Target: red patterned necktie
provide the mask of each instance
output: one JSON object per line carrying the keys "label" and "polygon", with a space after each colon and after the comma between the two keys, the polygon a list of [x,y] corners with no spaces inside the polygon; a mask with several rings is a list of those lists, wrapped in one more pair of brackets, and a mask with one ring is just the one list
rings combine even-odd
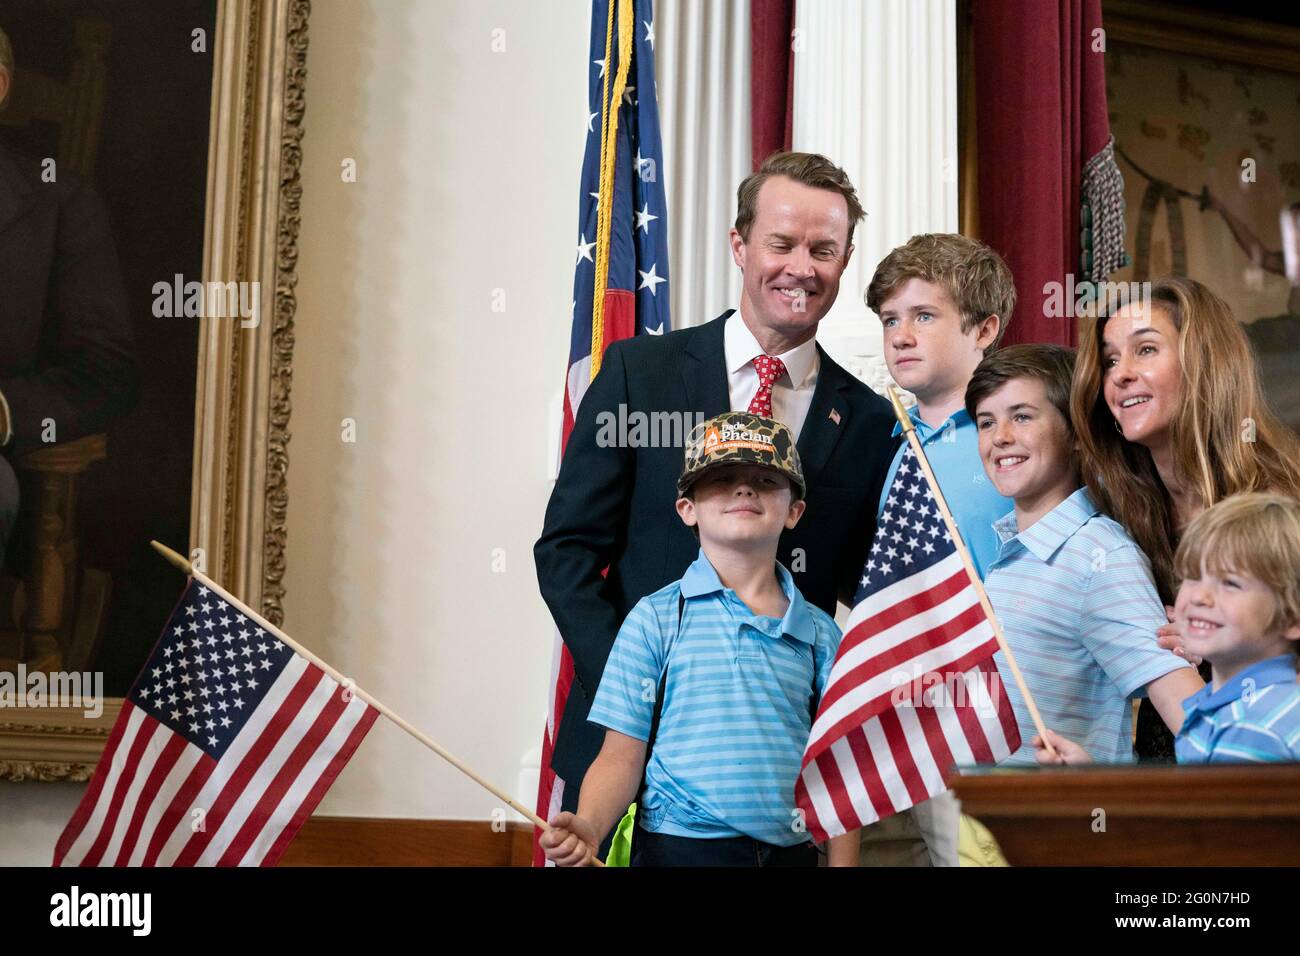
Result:
{"label": "red patterned necktie", "polygon": [[761,416],[769,419],[773,417],[772,406],[772,386],[777,379],[786,373],[786,368],[781,359],[763,354],[759,354],[752,361],[759,377],[759,386],[748,408],[749,413]]}

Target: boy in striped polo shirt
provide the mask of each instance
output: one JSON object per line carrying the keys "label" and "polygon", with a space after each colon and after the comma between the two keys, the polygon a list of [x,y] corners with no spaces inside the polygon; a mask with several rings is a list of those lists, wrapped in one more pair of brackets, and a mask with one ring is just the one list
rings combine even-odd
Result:
{"label": "boy in striped polo shirt", "polygon": [[[1012,507],[989,481],[978,457],[978,434],[962,400],[970,378],[981,359],[997,350],[1013,316],[1016,299],[1016,283],[1005,261],[990,247],[964,235],[939,233],[917,235],[890,251],[878,264],[865,295],[866,304],[881,320],[884,354],[891,378],[918,400],[908,414],[981,580],[1000,547],[991,524]],[[958,866],[961,809],[952,791],[946,791],[862,829],[861,866]],[[898,447],[881,492],[878,514],[883,513],[892,484],[909,443],[904,440]],[[901,423],[892,434],[902,435]]]}
{"label": "boy in striped polo shirt", "polygon": [[[606,729],[604,746],[585,777],[577,813],[557,813],[540,840],[547,857],[558,865],[586,865],[634,799],[638,806],[631,865],[817,866],[818,856],[795,806],[794,791],[817,702],[828,678],[841,636],[833,618],[801,597],[789,571],[775,560],[780,534],[797,523],[804,510],[805,485],[794,438],[782,423],[745,412],[731,412],[707,421],[689,436],[676,506],[680,518],[698,534],[702,552],[681,579],[640,600],[620,627],[588,718]],[[858,831],[831,840],[831,865],[855,863]]]}
{"label": "boy in striped polo shirt", "polygon": [[[1072,350],[1046,345],[1018,345],[998,351],[979,364],[965,393],[966,408],[976,424],[984,469],[999,492],[1013,499],[1014,510],[993,524],[1002,546],[984,581],[990,600],[1045,724],[1078,741],[1102,762],[1132,762],[1132,698],[1146,694],[1174,733],[1182,723],[1182,701],[1204,686],[1192,665],[1157,644],[1155,631],[1167,622],[1146,557],[1120,524],[1101,514],[1079,479],[1068,402],[1074,359]],[[1034,727],[1016,683],[1002,683],[1016,715],[1024,743],[1003,765],[1035,765]],[[1011,672],[1001,651],[995,657],[1001,674]]]}
{"label": "boy in striped polo shirt", "polygon": [[[1185,652],[1211,662],[1211,683],[1182,703],[1186,717],[1175,741],[1176,758],[1180,764],[1300,761],[1300,688],[1297,684],[1297,650],[1300,646],[1300,502],[1279,494],[1253,493],[1232,496],[1201,513],[1189,524],[1174,559],[1181,580],[1174,616]],[[1092,759],[1086,749],[1048,729],[1048,734],[1059,755],[1053,760],[1036,738],[1042,763],[1084,763]]]}

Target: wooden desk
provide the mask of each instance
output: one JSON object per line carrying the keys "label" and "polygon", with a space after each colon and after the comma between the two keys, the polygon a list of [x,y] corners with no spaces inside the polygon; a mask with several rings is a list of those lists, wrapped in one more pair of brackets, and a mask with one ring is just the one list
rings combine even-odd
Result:
{"label": "wooden desk", "polygon": [[1012,866],[1115,866],[1208,865],[1255,866],[1300,865],[1300,764],[1184,767],[1097,767],[983,771],[956,776],[949,782],[961,801],[963,812],[981,821],[994,835]]}

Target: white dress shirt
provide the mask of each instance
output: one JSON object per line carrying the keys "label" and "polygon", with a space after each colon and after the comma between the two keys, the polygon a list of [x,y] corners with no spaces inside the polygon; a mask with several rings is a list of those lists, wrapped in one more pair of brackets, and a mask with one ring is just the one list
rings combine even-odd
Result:
{"label": "white dress shirt", "polygon": [[[786,366],[786,373],[774,382],[772,390],[772,412],[775,419],[786,425],[798,440],[812,401],[820,366],[815,339],[810,339],[795,348],[776,356]],[[730,406],[732,411],[746,411],[759,388],[758,374],[752,360],[764,351],[737,310],[724,321],[724,351],[728,375]]]}

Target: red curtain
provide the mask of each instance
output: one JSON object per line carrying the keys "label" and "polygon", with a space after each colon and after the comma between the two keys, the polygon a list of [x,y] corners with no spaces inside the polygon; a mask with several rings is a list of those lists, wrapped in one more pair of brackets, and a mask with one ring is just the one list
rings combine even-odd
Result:
{"label": "red curtain", "polygon": [[[975,0],[972,6],[978,158],[980,238],[1004,256],[1016,279],[1018,302],[1004,342],[1044,342],[1077,345],[1077,320],[1071,315],[1049,315],[1064,299],[1074,303],[1079,283],[1104,279],[1109,270],[1123,264],[1122,181],[1113,160],[1106,99],[1103,44],[1100,0]],[[1062,284],[1055,305],[1044,291],[1046,283]]]}
{"label": "red curtain", "polygon": [[751,144],[753,167],[756,171],[766,156],[773,152],[791,147],[794,73],[794,59],[791,50],[795,0],[751,0],[751,104],[752,126]]}

